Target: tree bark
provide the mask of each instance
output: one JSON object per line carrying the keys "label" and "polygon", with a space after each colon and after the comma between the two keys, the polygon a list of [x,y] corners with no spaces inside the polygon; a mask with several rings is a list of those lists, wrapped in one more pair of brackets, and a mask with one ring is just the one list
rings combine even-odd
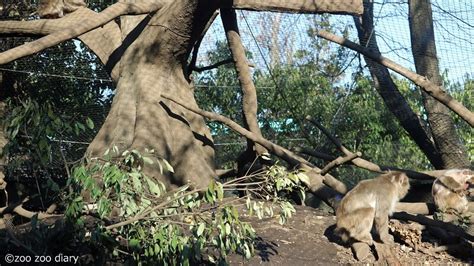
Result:
{"label": "tree bark", "polygon": [[244,9],[258,11],[271,11],[282,12],[305,13],[321,13],[344,14],[358,15],[362,14],[363,10],[362,0],[317,0],[319,1],[311,0],[287,0],[283,1],[279,0],[231,0],[221,0],[223,9],[232,7],[236,9]]}
{"label": "tree bark", "polygon": [[[168,185],[180,185],[191,182],[198,187],[203,187],[215,176],[214,163],[214,151],[211,135],[202,117],[174,103],[160,98],[161,93],[170,94],[192,107],[197,107],[187,72],[187,60],[192,48],[202,35],[203,30],[215,11],[220,7],[291,12],[357,14],[362,11],[361,0],[343,1],[303,1],[292,0],[286,1],[255,1],[250,0],[228,1],[213,0],[141,1],[125,0],[110,7],[98,14],[90,14],[80,18],[73,13],[57,20],[43,20],[31,22],[0,22],[0,34],[21,32],[29,34],[49,35],[35,41],[0,54],[0,63],[5,63],[20,57],[34,53],[68,39],[79,37],[97,54],[111,74],[117,85],[111,110],[98,134],[88,148],[88,154],[92,156],[102,156],[105,151],[115,145],[122,149],[136,149],[142,152],[153,149],[156,156],[167,160],[174,167],[175,173],[161,173],[158,166],[146,166],[144,170],[149,175],[162,180]],[[98,37],[105,29],[99,29],[103,25],[112,31],[108,36]],[[128,14],[141,14],[156,10],[158,11],[145,16],[127,17]],[[118,16],[122,16],[120,28],[113,20]],[[60,23],[69,19],[72,24],[63,28]],[[87,34],[95,32],[88,38],[84,38]],[[322,177],[318,176],[319,180],[322,185]]]}
{"label": "tree bark", "polygon": [[[242,107],[244,127],[255,134],[261,136],[261,132],[257,118],[257,94],[250,70],[248,61],[245,55],[245,49],[242,44],[238,27],[236,15],[234,9],[221,9],[221,16],[230,50],[232,55],[241,89],[242,93]],[[243,153],[246,155],[240,157],[239,168],[243,167],[246,163],[252,163],[256,157],[268,152],[265,148],[259,144],[255,143],[249,139],[247,139],[247,150]]]}
{"label": "tree bark", "polygon": [[[439,73],[438,60],[437,56],[432,16],[431,5],[429,0],[409,0],[409,20],[412,51],[415,63],[417,73],[426,77],[438,86],[442,86],[442,79]],[[437,101],[431,96],[425,92],[422,92],[424,104],[426,109],[430,126],[432,130],[434,140],[441,156],[442,162],[441,168],[469,167],[470,163],[468,159],[466,148],[461,142],[454,126],[454,122],[447,107]]]}
{"label": "tree bark", "polygon": [[[420,120],[410,107],[402,95],[393,81],[387,68],[377,63],[366,56],[363,56],[369,68],[375,87],[385,103],[387,107],[397,119],[401,125],[414,141],[435,168],[442,168],[442,160],[434,144],[420,122]],[[354,21],[358,32],[359,41],[362,46],[370,48],[374,53],[381,54],[379,50],[374,30],[373,19],[373,2],[367,0],[365,4],[364,14],[360,17],[354,17]]]}
{"label": "tree bark", "polygon": [[98,134],[89,147],[88,152],[93,156],[101,156],[106,149],[116,144],[121,150],[128,149],[136,149],[143,152],[147,149],[154,149],[158,157],[165,159],[173,166],[175,172],[162,174],[156,164],[144,167],[145,173],[163,181],[169,186],[190,183],[197,187],[204,187],[215,175],[214,168],[214,151],[211,135],[202,117],[168,101],[161,102],[161,93],[171,94],[193,106],[197,106],[189,80],[185,78],[186,60],[194,42],[217,7],[212,2],[192,1],[175,1],[165,6],[152,17],[148,16],[139,22],[127,20],[124,39],[132,38],[122,57],[120,65],[120,76],[111,110]]}

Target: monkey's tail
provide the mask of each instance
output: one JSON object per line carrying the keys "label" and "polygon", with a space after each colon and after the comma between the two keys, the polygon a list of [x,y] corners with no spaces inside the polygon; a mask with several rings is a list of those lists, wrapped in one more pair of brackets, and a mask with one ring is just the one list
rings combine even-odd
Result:
{"label": "monkey's tail", "polygon": [[337,227],[334,231],[335,234],[339,236],[344,243],[346,243],[351,239],[350,234],[350,232],[345,228],[341,227]]}

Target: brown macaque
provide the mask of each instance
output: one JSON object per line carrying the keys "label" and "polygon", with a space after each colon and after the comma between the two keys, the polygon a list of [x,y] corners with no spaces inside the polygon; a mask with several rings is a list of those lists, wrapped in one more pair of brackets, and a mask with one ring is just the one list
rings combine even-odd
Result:
{"label": "brown macaque", "polygon": [[389,235],[388,228],[389,215],[391,215],[397,202],[407,194],[410,187],[409,180],[406,174],[394,171],[379,176],[371,180],[363,180],[345,195],[336,211],[337,226],[335,231],[341,238],[344,242],[353,241],[366,243],[370,246],[373,245],[373,239],[371,235],[371,230],[375,221],[375,227],[381,241],[387,244],[394,242],[393,236]]}
{"label": "brown macaque", "polygon": [[37,11],[39,16],[42,18],[52,19],[56,18],[60,18],[69,13],[73,12],[81,7],[85,7],[86,3],[82,0],[40,0]]}
{"label": "brown macaque", "polygon": [[432,195],[436,206],[439,211],[448,213],[459,214],[465,213],[468,209],[468,202],[467,195],[470,194],[470,186],[474,185],[474,171],[467,169],[450,169],[434,181],[432,189]]}

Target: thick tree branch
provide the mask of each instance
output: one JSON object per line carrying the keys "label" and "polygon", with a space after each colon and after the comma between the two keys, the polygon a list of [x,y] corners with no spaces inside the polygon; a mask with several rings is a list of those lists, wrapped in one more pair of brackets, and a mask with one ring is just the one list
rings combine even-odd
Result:
{"label": "thick tree branch", "polygon": [[[99,14],[86,8],[82,8],[60,19],[44,19],[28,21],[0,21],[0,35],[7,35],[16,34],[37,36],[38,35],[45,35],[66,29],[70,27],[74,27],[80,21],[86,17],[92,20]],[[115,21],[110,21],[110,22],[101,27],[95,29],[89,32],[82,34],[78,38],[95,53],[104,65],[114,81],[118,81],[118,64],[115,64],[113,68],[107,68],[108,62],[111,58],[112,53],[119,47],[122,41],[119,27]]]}
{"label": "thick tree branch", "polygon": [[[428,135],[427,127],[423,127],[422,122],[413,111],[393,81],[390,73],[387,68],[380,65],[366,56],[363,56],[369,68],[375,87],[385,103],[390,112],[394,115],[401,125],[419,147],[434,167],[438,168],[443,165],[441,158],[433,142]],[[354,17],[354,21],[358,32],[359,41],[362,46],[370,48],[376,54],[381,55],[374,32],[373,15],[373,2],[366,3],[364,13],[362,17]]]}
{"label": "thick tree branch", "polygon": [[321,174],[324,175],[334,168],[338,166],[351,161],[358,157],[362,156],[362,153],[358,152],[342,157],[339,157],[332,161],[328,164],[321,170]]}
{"label": "thick tree branch", "polygon": [[163,3],[154,2],[127,3],[119,2],[112,5],[100,13],[93,19],[84,18],[77,21],[75,27],[69,27],[66,29],[57,31],[32,42],[27,43],[4,52],[0,54],[0,65],[10,62],[19,58],[34,54],[48,48],[70,39],[75,38],[83,34],[106,24],[117,17],[124,15],[132,15],[148,13],[158,10],[163,6]]}
{"label": "thick tree branch", "polygon": [[280,0],[264,0],[266,1],[258,0],[222,0],[222,8],[230,8],[251,10],[260,11],[292,12],[295,13],[323,13],[342,14],[361,15],[363,11],[363,0],[286,0],[282,1]]}
{"label": "thick tree branch", "polygon": [[[419,172],[388,166],[380,166],[374,163],[361,158],[355,158],[350,162],[361,168],[371,171],[379,173],[384,173],[388,171],[401,171],[407,174],[411,178],[421,180],[430,180],[434,179],[443,175],[446,170],[442,170],[428,171]],[[323,132],[336,146],[339,150],[347,156],[353,156],[355,154],[342,145],[341,141],[335,137],[322,125],[312,117],[308,116],[305,118]],[[333,160],[327,155],[319,153],[315,153],[306,149],[303,150],[306,154],[327,160]],[[323,155],[321,157],[318,155]]]}
{"label": "thick tree branch", "polygon": [[302,147],[297,147],[293,149],[295,152],[308,155],[314,157],[328,161],[332,161],[336,159],[337,157],[331,155],[318,151],[312,150],[308,148]]}
{"label": "thick tree branch", "polygon": [[205,35],[213,23],[215,19],[219,14],[219,12],[215,11],[210,19],[205,26],[203,31],[201,33],[199,38],[193,46],[193,51],[191,60],[189,64],[189,74],[191,74],[191,71],[195,71],[200,72],[209,69],[201,68],[197,68],[196,65],[198,55],[200,46]]}
{"label": "thick tree branch", "polygon": [[[191,111],[209,119],[223,123],[241,135],[263,146],[269,151],[289,163],[293,167],[298,167],[308,171],[310,176],[316,176],[316,181],[319,179],[332,188],[342,194],[346,193],[347,189],[344,183],[341,182],[334,177],[328,174],[324,176],[319,175],[320,169],[316,167],[307,161],[288,150],[267,140],[260,135],[257,135],[245,129],[230,119],[218,114],[202,110],[201,109],[192,107],[181,102],[167,95],[162,95],[162,98],[169,100]],[[311,188],[314,184],[309,184],[310,190],[317,190],[321,188],[321,186]],[[328,192],[327,194],[332,194]]]}
{"label": "thick tree branch", "polygon": [[[412,53],[414,60],[416,72],[430,80],[434,84],[442,88],[443,84],[443,79],[440,74],[439,64],[436,47],[433,19],[430,1],[422,0],[408,0],[409,12],[409,21]],[[440,164],[434,166],[438,169],[449,168],[464,168],[470,166],[469,155],[468,157],[466,146],[462,143],[456,130],[454,120],[451,116],[448,108],[427,93],[422,90],[422,96],[428,120],[440,160]]]}
{"label": "thick tree branch", "polygon": [[474,128],[474,113],[473,113],[459,102],[446,93],[440,86],[438,86],[426,78],[414,72],[407,69],[385,57],[342,37],[337,36],[324,30],[319,30],[317,33],[318,36],[327,40],[341,45],[364,55],[378,63],[398,73],[411,80],[429,94],[445,105],[457,114]]}
{"label": "thick tree branch", "polygon": [[[221,9],[221,16],[228,43],[235,65],[238,78],[242,91],[242,107],[245,127],[249,129],[253,133],[261,136],[261,131],[257,119],[257,95],[255,86],[253,82],[248,62],[245,53],[245,49],[242,43],[238,27],[236,15],[234,9]],[[248,144],[247,151],[250,152],[255,148],[256,155],[261,155],[267,152],[265,148],[250,141]]]}

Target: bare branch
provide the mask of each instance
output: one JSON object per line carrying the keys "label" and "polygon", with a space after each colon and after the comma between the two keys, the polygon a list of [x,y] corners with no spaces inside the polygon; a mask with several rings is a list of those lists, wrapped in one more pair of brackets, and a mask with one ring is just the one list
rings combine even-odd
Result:
{"label": "bare branch", "polygon": [[119,16],[126,15],[132,15],[148,13],[158,10],[163,6],[163,3],[149,3],[145,2],[137,3],[129,3],[119,2],[112,5],[97,15],[94,19],[84,18],[76,23],[75,27],[69,27],[63,30],[57,31],[32,42],[27,43],[4,52],[0,54],[0,65],[10,62],[19,58],[34,54],[48,48],[70,39],[75,38],[85,33],[104,25]]}
{"label": "bare branch", "polygon": [[263,138],[261,135],[257,135],[253,133],[239,125],[235,122],[228,118],[218,114],[202,110],[198,108],[194,108],[183,103],[167,95],[162,95],[163,98],[171,101],[193,112],[212,120],[220,122],[226,125],[235,131],[243,136],[252,140],[260,144],[265,147],[274,154],[281,158],[287,162],[292,166],[295,167],[303,165],[312,166],[312,164],[288,150]]}
{"label": "bare branch", "polygon": [[[382,67],[374,61],[364,56],[374,82],[374,85],[385,104],[392,114],[396,117],[400,124],[411,137],[414,141],[421,149],[433,166],[438,167],[442,165],[442,161],[433,141],[429,136],[430,130],[422,125],[423,121],[418,117],[409,105],[405,98],[401,93],[392,78],[389,71],[386,67]],[[373,52],[380,55],[376,34],[374,34],[373,9],[373,2],[366,3],[362,17],[353,17],[358,34],[359,42],[362,46],[370,48]]]}
{"label": "bare branch", "polygon": [[193,70],[199,72],[200,72],[213,69],[218,67],[222,65],[228,64],[233,62],[233,59],[229,58],[218,62],[208,66],[202,67],[193,67],[192,71]]}
{"label": "bare branch", "polygon": [[415,202],[417,203],[400,202],[396,204],[395,211],[398,212],[405,212],[413,214],[421,214],[426,215],[433,214],[435,211],[435,205],[431,203]]}
{"label": "bare branch", "polygon": [[198,72],[203,71],[208,69],[201,70],[199,70],[196,66],[197,59],[200,46],[204,37],[208,30],[211,26],[215,19],[219,14],[220,13],[216,10],[205,26],[199,38],[196,42],[193,47],[193,52],[191,60],[189,64],[189,70],[193,70]]}
{"label": "bare branch", "polygon": [[[20,205],[14,207],[12,211],[9,206],[0,208],[0,214],[4,215],[4,214],[13,212],[21,216],[29,219],[33,218],[33,216],[37,215],[37,218],[41,220],[41,219],[45,219],[53,217],[59,217],[63,215],[45,213],[43,212],[34,212],[27,210],[23,208],[22,204],[18,204]],[[0,229],[2,229],[1,226]]]}
{"label": "bare branch", "polygon": [[323,13],[342,14],[361,15],[363,12],[363,0],[287,0],[264,0],[266,1],[258,0],[226,0],[222,2],[222,7],[227,8],[244,9],[258,11],[292,12],[293,13]]}
{"label": "bare branch", "polygon": [[298,153],[306,154],[307,155],[318,158],[328,161],[332,161],[336,159],[336,157],[322,152],[313,150],[303,147],[297,147],[293,149]]}
{"label": "bare branch", "polygon": [[362,156],[362,153],[358,152],[342,157],[339,157],[332,161],[328,164],[321,170],[321,174],[324,175],[334,168],[345,163],[349,162],[358,157]]}
{"label": "bare branch", "polygon": [[[0,35],[20,34],[27,35],[46,35],[55,32],[65,30],[71,27],[75,27],[78,22],[87,17],[89,19],[94,20],[98,14],[91,10],[85,8],[81,8],[76,11],[66,16],[59,19],[44,19],[28,21],[0,21]],[[114,81],[118,82],[119,72],[118,64],[116,64],[112,67],[108,67],[108,61],[113,60],[111,54],[121,45],[121,35],[119,25],[114,21],[110,21],[110,22],[101,27],[95,29],[81,35],[78,38],[96,54],[104,65]]]}
{"label": "bare branch", "polygon": [[[355,158],[350,162],[361,168],[371,171],[379,173],[384,173],[388,171],[400,171],[405,173],[411,178],[421,180],[430,180],[434,179],[443,175],[446,170],[425,171],[421,172],[403,169],[395,167],[387,166],[380,166],[374,163],[361,158]],[[342,142],[331,134],[326,128],[317,121],[309,116],[305,118],[317,127],[335,144],[339,150],[347,156],[353,156],[355,154],[342,145]],[[307,154],[313,156],[327,160],[329,159],[329,155],[318,153],[314,153],[307,149],[302,150]],[[322,155],[321,157],[318,155]]]}
{"label": "bare branch", "polygon": [[364,55],[378,63],[400,74],[409,79],[429,94],[445,105],[457,114],[474,128],[474,113],[473,113],[459,102],[453,98],[442,89],[442,87],[438,86],[426,78],[414,72],[409,70],[385,57],[355,43],[345,38],[337,36],[329,32],[322,30],[317,31],[317,36],[318,36],[327,40],[341,45]]}
{"label": "bare branch", "polygon": [[[221,122],[243,136],[263,146],[269,151],[289,163],[293,167],[299,167],[308,171],[308,175],[313,176],[316,181],[320,180],[335,190],[342,194],[346,193],[347,189],[345,184],[328,174],[324,176],[319,175],[320,169],[316,167],[306,160],[286,149],[265,139],[261,135],[257,135],[245,129],[230,119],[215,113],[209,112],[193,107],[187,105],[167,95],[162,95],[163,98],[171,101],[193,112],[212,120]],[[311,188],[314,184],[310,184],[310,189],[316,191],[320,190],[322,186],[318,186]],[[327,195],[332,194],[328,192],[323,192]]]}
{"label": "bare branch", "polygon": [[[256,90],[245,53],[245,49],[242,43],[238,27],[235,11],[231,9],[221,9],[221,16],[229,47],[233,60],[235,63],[235,67],[242,92],[242,106],[244,122],[245,127],[249,129],[253,133],[257,135],[261,135],[261,131],[257,119],[257,95]],[[247,151],[261,155],[268,152],[265,148],[257,144],[257,145],[251,141],[247,141],[248,143]]]}

